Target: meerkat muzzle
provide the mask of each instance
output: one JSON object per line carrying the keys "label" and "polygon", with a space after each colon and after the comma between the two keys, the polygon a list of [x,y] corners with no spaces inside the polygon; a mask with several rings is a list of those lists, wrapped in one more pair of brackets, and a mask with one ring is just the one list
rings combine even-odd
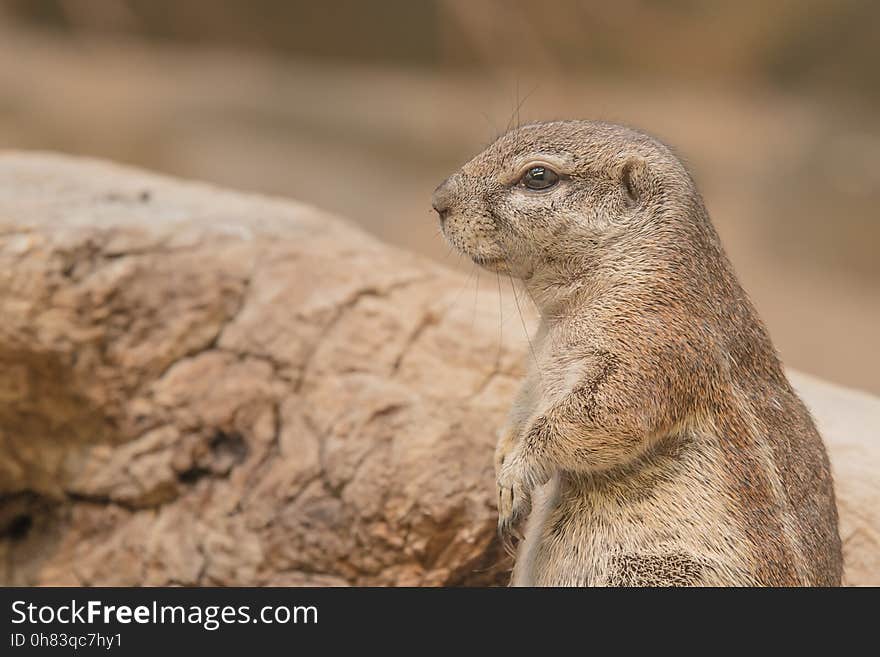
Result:
{"label": "meerkat muzzle", "polygon": [[432,207],[438,214],[442,225],[448,215],[451,206],[452,196],[449,186],[449,178],[448,178],[434,190],[432,197]]}

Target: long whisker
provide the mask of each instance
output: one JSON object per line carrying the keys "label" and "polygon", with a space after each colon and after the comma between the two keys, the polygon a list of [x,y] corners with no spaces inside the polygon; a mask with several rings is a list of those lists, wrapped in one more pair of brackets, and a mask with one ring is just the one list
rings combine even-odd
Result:
{"label": "long whisker", "polygon": [[543,379],[542,374],[530,335],[526,326],[513,279],[508,271],[508,276],[510,283],[516,306],[524,333],[529,346],[529,350],[533,360],[535,368],[543,388]]}
{"label": "long whisker", "polygon": [[519,77],[516,78],[516,105],[507,123],[506,131],[510,131],[513,125],[514,119],[516,120],[515,126],[518,130],[522,125],[520,112],[528,99],[536,92],[539,87],[538,83],[524,96],[520,99],[519,95],[520,91],[519,86]]}
{"label": "long whisker", "polygon": [[506,125],[505,132],[510,132],[513,125],[513,122],[517,114],[517,110],[519,98],[518,89],[518,76],[517,78],[517,84],[515,93],[514,104],[514,108],[510,115]]}
{"label": "long whisker", "polygon": [[520,82],[519,75],[517,75],[516,84],[516,95],[517,99],[516,112],[516,128],[519,129],[521,125],[520,112],[522,105],[525,99],[520,102]]}
{"label": "long whisker", "polygon": [[474,274],[476,267],[477,266],[472,263],[470,272],[465,280],[459,288],[454,298],[447,304],[443,310],[443,314],[445,315],[450,311],[455,308],[465,290],[470,286],[470,282]]}
{"label": "long whisker", "polygon": [[476,278],[474,294],[474,298],[472,314],[471,329],[471,333],[473,333],[475,323],[476,315],[477,305],[479,294],[480,275],[481,271],[478,267],[476,270]]}
{"label": "long whisker", "polygon": [[520,117],[519,113],[520,109],[524,106],[527,100],[536,92],[540,85],[536,83],[536,84],[522,99],[519,103],[517,109],[517,128],[521,127]]}
{"label": "long whisker", "polygon": [[498,349],[495,366],[495,371],[499,371],[502,357],[503,339],[503,308],[500,275],[496,270],[496,276],[499,307],[499,326]]}

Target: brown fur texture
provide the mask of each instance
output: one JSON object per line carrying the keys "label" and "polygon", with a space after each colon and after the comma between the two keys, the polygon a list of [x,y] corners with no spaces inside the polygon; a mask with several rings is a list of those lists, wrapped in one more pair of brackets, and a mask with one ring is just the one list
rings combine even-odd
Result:
{"label": "brown fur texture", "polygon": [[[666,146],[639,131],[607,123],[568,121],[526,125],[505,134],[437,188],[433,198],[447,241],[480,265],[521,281],[542,316],[530,355],[530,370],[512,409],[496,455],[500,529],[507,533],[531,511],[514,572],[514,583],[529,585],[839,585],[843,566],[832,482],[825,450],[810,415],[789,384],[764,327],[735,276],[688,171]],[[522,184],[523,172],[538,164],[555,170],[560,182],[537,192]]]}

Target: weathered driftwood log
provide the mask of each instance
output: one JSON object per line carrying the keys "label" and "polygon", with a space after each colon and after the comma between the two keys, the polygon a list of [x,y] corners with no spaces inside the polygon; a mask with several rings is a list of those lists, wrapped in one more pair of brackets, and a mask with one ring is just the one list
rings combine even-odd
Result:
{"label": "weathered driftwood log", "polygon": [[[492,454],[496,433],[519,373],[525,338],[499,343],[497,313],[475,312],[470,300],[458,303],[465,279],[429,261],[388,247],[338,219],[302,205],[176,181],[99,162],[48,155],[6,153],[0,164],[0,583],[104,585],[503,584],[509,566],[496,543]],[[879,400],[796,375],[829,445],[839,495],[849,583],[880,583]]]}

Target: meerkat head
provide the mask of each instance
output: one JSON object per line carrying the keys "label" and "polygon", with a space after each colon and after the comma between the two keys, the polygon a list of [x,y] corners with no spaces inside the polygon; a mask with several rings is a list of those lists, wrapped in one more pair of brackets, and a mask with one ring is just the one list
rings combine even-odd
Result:
{"label": "meerkat head", "polygon": [[637,131],[612,124],[583,121],[562,121],[527,125],[508,132],[446,180],[434,192],[432,203],[439,216],[443,233],[452,246],[483,267],[526,279],[552,264],[583,273],[611,242],[645,233],[646,224],[657,219],[675,199],[696,196],[692,181],[681,162],[661,143]]}

